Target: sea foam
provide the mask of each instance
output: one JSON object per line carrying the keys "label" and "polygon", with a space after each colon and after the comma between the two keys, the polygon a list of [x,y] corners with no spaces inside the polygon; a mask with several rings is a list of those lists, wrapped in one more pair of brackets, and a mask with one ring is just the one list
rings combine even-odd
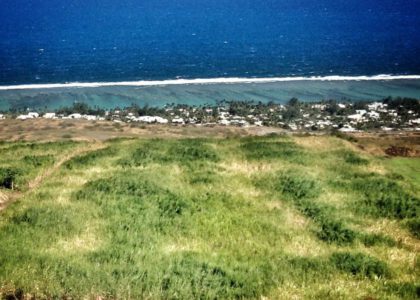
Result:
{"label": "sea foam", "polygon": [[189,85],[212,84],[230,84],[253,83],[274,83],[281,82],[304,81],[378,81],[401,80],[420,80],[420,75],[392,75],[380,74],[382,75],[368,76],[340,76],[336,75],[332,76],[293,77],[278,77],[256,78],[218,78],[196,79],[179,79],[155,81],[132,81],[110,82],[76,82],[66,83],[44,84],[32,84],[16,85],[0,86],[0,90],[16,90],[39,89],[70,88],[86,88],[109,87],[115,86],[140,87],[156,86],[175,85]]}

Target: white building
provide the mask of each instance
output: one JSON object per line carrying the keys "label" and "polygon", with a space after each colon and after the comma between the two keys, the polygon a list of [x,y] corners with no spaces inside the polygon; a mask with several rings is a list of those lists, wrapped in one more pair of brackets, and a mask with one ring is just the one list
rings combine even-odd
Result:
{"label": "white building", "polygon": [[378,119],[380,118],[380,114],[379,113],[375,111],[370,111],[372,112],[369,112],[366,114],[370,117],[368,118],[374,119]]}
{"label": "white building", "polygon": [[50,119],[55,119],[56,117],[56,113],[45,113],[43,116],[43,118]]}
{"label": "white building", "polygon": [[0,120],[5,119],[5,116],[2,114],[0,114]]}
{"label": "white building", "polygon": [[339,129],[339,131],[344,132],[356,132],[357,130],[349,125],[344,125],[343,127]]}
{"label": "white building", "polygon": [[348,115],[347,118],[353,121],[357,121],[358,122],[362,120],[363,118],[363,116],[359,114],[355,114],[351,115]]}
{"label": "white building", "polygon": [[219,120],[218,124],[219,122],[219,124],[227,126],[231,124],[232,123],[228,120],[226,119],[223,119]]}
{"label": "white building", "polygon": [[81,119],[82,117],[82,115],[77,113],[76,113],[69,115],[68,118],[71,119]]}
{"label": "white building", "polygon": [[91,115],[83,115],[82,117],[87,120],[92,121],[97,120],[97,116]]}
{"label": "white building", "polygon": [[387,107],[387,104],[384,104],[380,102],[374,102],[372,103],[367,105],[368,109],[373,111],[377,111],[381,109],[385,109],[383,108]]}
{"label": "white building", "polygon": [[173,120],[172,118],[172,123],[177,124],[184,124],[184,119],[182,118],[174,118]]}
{"label": "white building", "polygon": [[135,118],[131,117],[132,121],[135,121],[145,123],[154,123],[167,124],[168,122],[168,120],[164,118],[157,116],[141,116],[137,118]]}
{"label": "white building", "polygon": [[38,118],[39,116],[40,115],[36,112],[29,112],[28,115],[29,116],[32,118]]}
{"label": "white building", "polygon": [[28,115],[20,115],[15,119],[22,120],[33,119],[33,117]]}

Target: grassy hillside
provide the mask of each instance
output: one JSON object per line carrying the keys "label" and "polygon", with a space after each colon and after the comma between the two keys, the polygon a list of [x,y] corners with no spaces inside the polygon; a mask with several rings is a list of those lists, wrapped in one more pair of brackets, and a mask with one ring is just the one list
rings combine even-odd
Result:
{"label": "grassy hillside", "polygon": [[[4,297],[36,295],[41,298],[80,297],[173,299],[259,298],[380,299],[412,299],[419,297],[420,203],[419,173],[420,159],[389,159],[374,157],[360,151],[349,142],[333,137],[295,137],[271,136],[259,137],[215,139],[116,139],[99,146],[73,142],[40,144],[8,143],[0,145],[0,168],[16,168],[17,193],[3,188],[5,194],[21,193],[16,201],[0,213],[0,295]],[[50,173],[37,185],[30,186],[32,181],[50,169]]]}

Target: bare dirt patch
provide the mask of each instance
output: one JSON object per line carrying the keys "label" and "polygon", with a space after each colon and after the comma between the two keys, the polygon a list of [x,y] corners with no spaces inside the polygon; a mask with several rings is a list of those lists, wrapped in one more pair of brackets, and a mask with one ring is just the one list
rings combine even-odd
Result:
{"label": "bare dirt patch", "polygon": [[0,140],[16,141],[17,140],[40,141],[53,141],[67,139],[82,141],[103,141],[115,138],[123,137],[166,138],[188,138],[209,137],[222,138],[239,136],[260,135],[265,135],[275,133],[281,133],[285,131],[279,128],[257,127],[250,127],[246,128],[219,126],[197,126],[187,125],[183,126],[165,125],[148,125],[120,123],[116,123],[109,121],[95,121],[95,122],[84,120],[49,120],[45,119],[19,120],[8,119],[0,121]]}
{"label": "bare dirt patch", "polygon": [[420,157],[420,132],[402,132],[380,133],[372,132],[370,133],[358,133],[352,134],[357,140],[356,145],[361,149],[377,156],[392,156],[415,157]]}

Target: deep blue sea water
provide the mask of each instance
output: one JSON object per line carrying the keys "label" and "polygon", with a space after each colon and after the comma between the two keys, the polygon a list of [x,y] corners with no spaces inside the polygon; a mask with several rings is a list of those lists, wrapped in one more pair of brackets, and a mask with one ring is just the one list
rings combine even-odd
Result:
{"label": "deep blue sea water", "polygon": [[387,74],[398,75],[420,75],[420,0],[178,0],[0,0],[0,110],[15,107],[57,107],[79,101],[110,107],[138,104],[161,105],[171,102],[197,104],[207,103],[218,100],[251,100],[284,102],[296,96],[305,101],[310,101],[330,98],[359,100],[395,96],[420,97],[420,80],[356,82],[351,81],[335,82],[291,82],[264,84],[231,84],[140,87],[120,87],[1,90],[1,86],[30,84],[78,82],[104,82],[233,77],[256,77],[325,76],[334,75],[347,76]]}
{"label": "deep blue sea water", "polygon": [[420,1],[412,0],[191,0],[0,0],[0,86],[28,83],[84,82],[184,78],[251,77],[331,75],[420,74]]}

